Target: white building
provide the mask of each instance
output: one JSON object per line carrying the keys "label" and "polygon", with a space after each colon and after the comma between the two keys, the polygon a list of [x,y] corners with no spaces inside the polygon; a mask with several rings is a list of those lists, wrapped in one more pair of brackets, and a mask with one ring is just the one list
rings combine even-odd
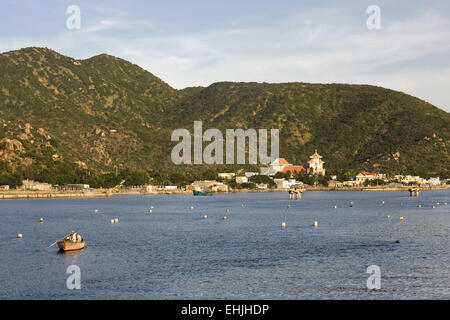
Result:
{"label": "white building", "polygon": [[325,170],[323,167],[324,162],[322,159],[323,157],[318,154],[316,149],[315,152],[311,157],[310,155],[310,159],[308,162],[309,166],[308,169],[308,173],[325,175]]}
{"label": "white building", "polygon": [[68,191],[89,191],[90,189],[90,188],[89,184],[66,184],[61,186],[61,190]]}
{"label": "white building", "polygon": [[43,183],[32,180],[31,180],[25,179],[27,180],[23,180],[22,183],[21,189],[28,190],[40,190],[38,191],[50,190],[52,189],[52,185],[47,183]]}
{"label": "white building", "polygon": [[248,183],[248,178],[245,176],[237,176],[236,178],[236,182],[237,184]]}
{"label": "white building", "polygon": [[155,192],[159,189],[158,188],[157,186],[150,185],[146,185],[142,188],[147,192]]}
{"label": "white building", "polygon": [[376,173],[372,173],[365,171],[363,171],[356,175],[356,184],[362,185],[363,184],[368,180],[370,181],[371,180],[378,179],[378,174]]}
{"label": "white building", "polygon": [[193,190],[202,191],[206,190],[207,191],[215,191],[213,192],[219,191],[224,192],[228,192],[228,185],[225,184],[214,180],[204,180],[202,181],[194,181],[191,185]]}
{"label": "white building", "polygon": [[295,179],[291,179],[287,180],[283,178],[281,179],[274,179],[275,184],[277,185],[277,189],[288,189],[295,185],[300,184]]}
{"label": "white building", "polygon": [[437,186],[441,184],[440,178],[438,177],[431,177],[427,180],[427,184],[431,186]]}
{"label": "white building", "polygon": [[405,175],[400,181],[403,183],[409,184],[410,183],[419,183],[419,184],[423,182],[423,179],[422,179],[418,176]]}
{"label": "white building", "polygon": [[412,183],[416,183],[421,184],[425,182],[425,180],[419,176],[403,175],[395,175],[395,179],[399,182],[406,184]]}
{"label": "white building", "polygon": [[262,183],[258,184],[256,184],[257,189],[268,189],[268,184]]}
{"label": "white building", "polygon": [[218,173],[218,177],[224,179],[230,180],[235,177],[235,173]]}
{"label": "white building", "polygon": [[245,172],[245,176],[248,178],[252,178],[250,177],[258,175],[260,174],[257,172]]}

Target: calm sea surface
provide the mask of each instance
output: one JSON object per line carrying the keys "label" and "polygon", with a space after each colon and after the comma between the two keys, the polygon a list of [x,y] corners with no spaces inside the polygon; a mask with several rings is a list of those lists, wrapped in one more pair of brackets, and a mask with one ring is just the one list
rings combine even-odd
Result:
{"label": "calm sea surface", "polygon": [[[450,299],[450,190],[423,191],[419,198],[410,198],[407,192],[305,192],[301,201],[289,200],[287,193],[252,193],[216,194],[211,197],[196,197],[189,195],[123,196],[114,198],[0,200],[0,299],[420,299]],[[80,253],[59,254],[55,245],[47,251],[42,249],[74,229],[86,238],[89,246]],[[81,269],[81,290],[70,290],[66,288],[67,268],[75,264]],[[378,265],[381,269],[381,289],[376,291],[366,289],[369,265]],[[119,218],[118,224],[109,223],[112,218]],[[311,225],[318,220],[318,229]],[[286,222],[286,228],[281,228],[281,222]],[[22,239],[17,238],[18,233],[24,234]],[[45,223],[38,223],[41,216]]]}

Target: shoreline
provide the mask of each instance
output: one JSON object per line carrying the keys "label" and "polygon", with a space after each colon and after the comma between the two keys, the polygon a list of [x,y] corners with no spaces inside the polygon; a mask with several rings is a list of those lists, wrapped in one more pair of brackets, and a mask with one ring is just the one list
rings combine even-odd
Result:
{"label": "shoreline", "polygon": [[[165,194],[169,195],[176,194],[188,194],[192,195],[192,191],[179,190],[175,191],[168,191],[146,192],[139,190],[116,191],[109,189],[94,189],[90,192],[58,191],[28,191],[16,190],[0,191],[0,200],[13,200],[36,199],[47,199],[70,198],[85,198],[110,197],[132,195],[158,195]],[[305,187],[305,192],[310,191],[407,191],[411,186],[407,186],[403,187],[394,187],[390,188],[376,187],[343,187],[339,188],[321,187]],[[236,189],[229,192],[219,192],[218,194],[234,193],[239,192],[288,192],[289,189],[266,189],[260,190],[240,189]],[[445,186],[427,187],[421,187],[420,191],[435,190],[446,190],[450,189],[450,185],[443,185]]]}

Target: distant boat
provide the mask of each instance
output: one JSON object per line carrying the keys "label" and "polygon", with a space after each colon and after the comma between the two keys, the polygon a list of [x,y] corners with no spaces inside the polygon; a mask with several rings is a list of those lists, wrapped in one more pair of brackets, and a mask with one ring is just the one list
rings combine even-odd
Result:
{"label": "distant boat", "polygon": [[213,194],[213,192],[202,191],[194,190],[193,191],[193,195],[196,196],[212,196]]}
{"label": "distant boat", "polygon": [[68,240],[62,240],[57,242],[57,244],[60,250],[64,251],[68,251],[79,250],[84,248],[86,244],[86,242],[84,239],[80,242],[75,242]]}

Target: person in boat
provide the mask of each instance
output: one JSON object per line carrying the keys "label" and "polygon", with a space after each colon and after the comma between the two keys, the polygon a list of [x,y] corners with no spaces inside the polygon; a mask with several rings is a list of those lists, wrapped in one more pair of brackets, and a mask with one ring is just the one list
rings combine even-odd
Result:
{"label": "person in boat", "polygon": [[72,232],[65,237],[64,240],[71,241],[72,240],[72,236],[74,232],[73,230]]}
{"label": "person in boat", "polygon": [[70,231],[72,232],[64,239],[66,240],[74,242],[81,242],[81,236],[74,231]]}

